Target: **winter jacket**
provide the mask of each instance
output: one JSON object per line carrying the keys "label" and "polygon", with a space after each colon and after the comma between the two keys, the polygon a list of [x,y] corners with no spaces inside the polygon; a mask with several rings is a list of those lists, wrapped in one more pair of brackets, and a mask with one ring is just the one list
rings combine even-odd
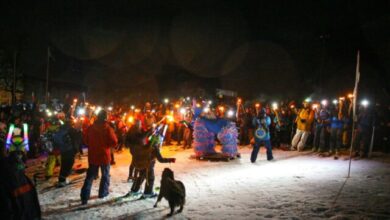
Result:
{"label": "winter jacket", "polygon": [[84,141],[88,147],[88,158],[89,164],[96,165],[108,165],[111,161],[110,148],[116,146],[118,142],[114,129],[110,127],[109,123],[105,122],[95,121],[95,123],[87,129],[86,134],[84,137]]}
{"label": "winter jacket", "polygon": [[[255,139],[259,139],[260,140],[257,136],[259,135],[263,135],[264,137],[261,138],[261,141],[266,141],[271,139],[270,136],[269,126],[271,125],[271,118],[268,116],[267,115],[264,119],[260,119],[256,117],[253,118],[252,123],[257,129],[255,129],[255,133],[254,135]],[[262,133],[256,134],[256,132],[259,132],[259,129],[263,129],[265,133],[264,136]],[[265,121],[262,121],[263,120]]]}
{"label": "winter jacket", "polygon": [[314,112],[309,108],[307,109],[302,109],[297,116],[296,120],[297,124],[297,129],[304,131],[311,131],[311,127],[314,119]]}
{"label": "winter jacket", "polygon": [[2,158],[0,161],[0,211],[2,219],[10,219],[27,220],[41,219],[41,211],[38,198],[37,192],[34,185],[32,183],[29,178],[25,175],[24,170],[17,169],[15,163],[12,159],[8,158]]}

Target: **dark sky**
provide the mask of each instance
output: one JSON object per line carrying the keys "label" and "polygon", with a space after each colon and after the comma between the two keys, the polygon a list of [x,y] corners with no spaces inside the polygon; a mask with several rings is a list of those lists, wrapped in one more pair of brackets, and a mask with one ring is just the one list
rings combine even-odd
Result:
{"label": "dark sky", "polygon": [[102,4],[91,1],[50,1],[33,1],[21,4],[17,2],[1,5],[1,27],[0,46],[8,51],[19,50],[18,65],[24,74],[39,79],[45,79],[47,47],[51,47],[55,60],[51,62],[51,79],[53,86],[57,82],[65,82],[84,88],[91,97],[120,97],[131,99],[136,96],[149,97],[181,94],[185,95],[197,93],[197,88],[202,87],[211,92],[216,88],[231,89],[244,96],[255,97],[271,95],[276,97],[333,94],[349,90],[353,87],[357,49],[361,51],[362,90],[374,93],[388,93],[390,86],[390,1],[205,1],[135,1],[115,1]]}

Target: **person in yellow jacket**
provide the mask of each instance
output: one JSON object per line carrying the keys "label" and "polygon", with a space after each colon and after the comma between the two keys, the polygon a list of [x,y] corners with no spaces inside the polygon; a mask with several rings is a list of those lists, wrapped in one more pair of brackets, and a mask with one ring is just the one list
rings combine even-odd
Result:
{"label": "person in yellow jacket", "polygon": [[291,150],[294,150],[298,149],[298,151],[302,151],[304,148],[307,140],[310,134],[310,133],[314,119],[314,112],[310,107],[310,103],[305,101],[303,104],[303,109],[302,109],[298,112],[296,120],[297,126],[297,130],[292,140],[292,143]]}

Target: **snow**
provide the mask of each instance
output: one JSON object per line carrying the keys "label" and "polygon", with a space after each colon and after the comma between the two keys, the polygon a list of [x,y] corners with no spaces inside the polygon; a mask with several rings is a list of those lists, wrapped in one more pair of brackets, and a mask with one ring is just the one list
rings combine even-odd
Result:
{"label": "snow", "polygon": [[[275,162],[266,161],[264,148],[263,147],[256,163],[252,164],[249,160],[251,147],[240,147],[242,158],[226,162],[213,162],[190,159],[193,150],[182,150],[178,147],[170,146],[162,149],[163,156],[178,158],[175,164],[156,164],[156,175],[155,186],[159,186],[161,173],[166,166],[175,171],[175,178],[182,181],[185,185],[187,194],[186,203],[183,213],[175,215],[171,219],[325,219],[379,219],[390,219],[390,155],[377,154],[371,159],[352,161],[351,177],[346,179],[348,168],[348,161],[342,159],[338,160],[331,158],[321,158],[308,152],[294,152],[274,150]],[[81,205],[79,195],[85,174],[70,176],[76,183],[63,188],[54,188],[43,190],[56,182],[56,178],[38,185],[39,197],[44,218],[49,219],[160,219],[170,212],[167,201],[163,199],[158,208],[152,208],[156,199],[135,200],[112,203],[112,199],[127,194],[132,184],[127,182],[128,168],[131,158],[128,150],[116,155],[117,164],[111,167],[111,176],[110,195],[105,199],[97,199],[97,193],[99,181],[94,182],[91,198],[87,207]],[[42,169],[39,162],[32,162],[29,169],[30,173]],[[77,160],[76,165],[81,163],[83,167],[87,167],[87,158],[83,157],[81,161]],[[336,202],[337,194],[345,182],[344,187]]]}

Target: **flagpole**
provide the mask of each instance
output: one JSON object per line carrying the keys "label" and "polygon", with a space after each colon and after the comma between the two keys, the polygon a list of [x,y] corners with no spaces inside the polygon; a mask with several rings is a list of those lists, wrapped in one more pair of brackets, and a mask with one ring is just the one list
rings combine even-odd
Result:
{"label": "flagpole", "polygon": [[48,47],[47,56],[47,62],[46,77],[45,95],[46,103],[50,102],[49,101],[49,90],[48,92],[49,86],[49,75],[50,59],[50,47]]}
{"label": "flagpole", "polygon": [[354,91],[352,104],[353,106],[352,128],[351,143],[350,150],[349,163],[348,174],[347,178],[351,177],[350,176],[351,167],[352,155],[353,148],[355,136],[355,122],[357,121],[356,112],[356,103],[358,92],[358,86],[360,78],[360,51],[358,51],[357,55],[356,74]]}

